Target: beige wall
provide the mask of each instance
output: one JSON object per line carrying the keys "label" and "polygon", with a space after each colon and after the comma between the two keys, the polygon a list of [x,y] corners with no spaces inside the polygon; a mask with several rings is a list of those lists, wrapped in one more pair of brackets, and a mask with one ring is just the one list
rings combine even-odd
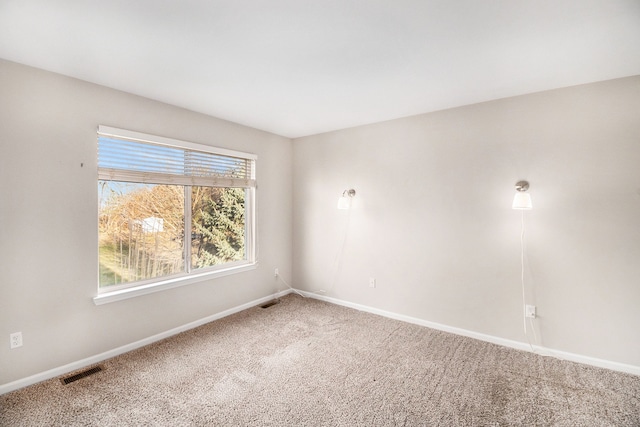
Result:
{"label": "beige wall", "polygon": [[[403,315],[510,340],[525,341],[522,331],[519,245],[520,213],[509,209],[516,180],[529,179],[534,210],[526,213],[527,298],[538,307],[537,331],[545,347],[640,367],[639,312],[640,292],[640,76],[507,99],[309,137],[293,141],[161,103],[13,63],[0,60],[0,340],[0,386],[124,346],[270,294],[275,290],[273,267],[295,286],[307,290],[325,289],[328,296]],[[95,307],[97,267],[96,127],[100,124],[258,154],[258,201],[259,264],[256,270]],[[352,211],[338,211],[335,207],[339,194],[352,186],[357,192]],[[22,330],[25,346],[10,351],[7,335]],[[377,278],[377,288],[368,288],[368,277]]]}
{"label": "beige wall", "polygon": [[[268,295],[276,289],[272,271],[277,266],[284,276],[290,277],[292,229],[291,175],[292,149],[290,139],[277,136],[106,88],[0,60],[0,344],[0,385],[36,374],[117,348]],[[96,130],[100,124],[257,154],[257,207],[259,264],[256,270],[95,307],[92,300],[97,288],[97,202]],[[8,335],[17,331],[23,332],[24,347],[9,350]]]}
{"label": "beige wall", "polygon": [[[640,76],[505,99],[294,140],[294,285],[305,290],[327,289],[327,296],[407,316],[510,340],[524,342],[520,279],[520,212],[510,209],[516,181],[529,179],[534,210],[526,213],[527,300],[539,308],[536,328],[543,347],[640,367],[640,190]],[[335,209],[338,196],[349,187],[358,191],[350,212]],[[377,288],[369,288],[369,277],[377,278]]]}

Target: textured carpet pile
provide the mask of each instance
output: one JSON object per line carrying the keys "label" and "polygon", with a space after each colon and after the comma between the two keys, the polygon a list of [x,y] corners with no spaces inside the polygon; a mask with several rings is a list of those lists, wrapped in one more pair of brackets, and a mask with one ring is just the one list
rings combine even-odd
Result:
{"label": "textured carpet pile", "polygon": [[255,307],[101,363],[103,371],[64,386],[58,378],[0,396],[0,426],[10,426],[389,426],[640,426],[640,377],[548,358],[369,314],[291,294],[270,308]]}

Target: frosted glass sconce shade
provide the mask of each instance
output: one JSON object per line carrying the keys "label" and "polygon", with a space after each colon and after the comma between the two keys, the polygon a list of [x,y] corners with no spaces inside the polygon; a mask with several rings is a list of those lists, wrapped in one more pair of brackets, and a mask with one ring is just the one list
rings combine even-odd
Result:
{"label": "frosted glass sconce shade", "polygon": [[346,210],[350,208],[351,200],[351,198],[355,196],[356,193],[354,189],[350,189],[348,190],[344,190],[341,197],[340,197],[338,201],[337,208],[342,210]]}
{"label": "frosted glass sconce shade", "polygon": [[512,208],[518,210],[532,210],[532,203],[530,194],[526,192],[529,187],[529,183],[526,181],[519,181],[516,185],[516,193],[513,200]]}
{"label": "frosted glass sconce shade", "polygon": [[531,210],[532,208],[531,196],[527,193],[516,193],[513,201],[512,208],[519,210]]}

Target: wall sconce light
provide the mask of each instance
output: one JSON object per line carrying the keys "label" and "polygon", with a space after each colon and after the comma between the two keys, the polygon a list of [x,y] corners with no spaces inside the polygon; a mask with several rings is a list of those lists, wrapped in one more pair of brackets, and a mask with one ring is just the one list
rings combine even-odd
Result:
{"label": "wall sconce light", "polygon": [[350,208],[351,200],[355,195],[356,193],[354,189],[347,189],[349,190],[344,190],[341,197],[339,198],[337,208],[340,209],[345,210]]}
{"label": "wall sconce light", "polygon": [[512,208],[518,210],[532,210],[532,203],[531,199],[530,194],[526,192],[529,188],[529,183],[526,181],[520,181],[515,184],[516,189],[516,193],[513,200]]}

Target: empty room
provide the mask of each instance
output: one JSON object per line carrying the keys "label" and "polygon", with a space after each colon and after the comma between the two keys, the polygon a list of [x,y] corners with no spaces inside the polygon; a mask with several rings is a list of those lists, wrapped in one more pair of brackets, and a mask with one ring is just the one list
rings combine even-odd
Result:
{"label": "empty room", "polygon": [[339,0],[108,0],[0,0],[0,426],[109,426],[640,426],[640,1],[634,0]]}

